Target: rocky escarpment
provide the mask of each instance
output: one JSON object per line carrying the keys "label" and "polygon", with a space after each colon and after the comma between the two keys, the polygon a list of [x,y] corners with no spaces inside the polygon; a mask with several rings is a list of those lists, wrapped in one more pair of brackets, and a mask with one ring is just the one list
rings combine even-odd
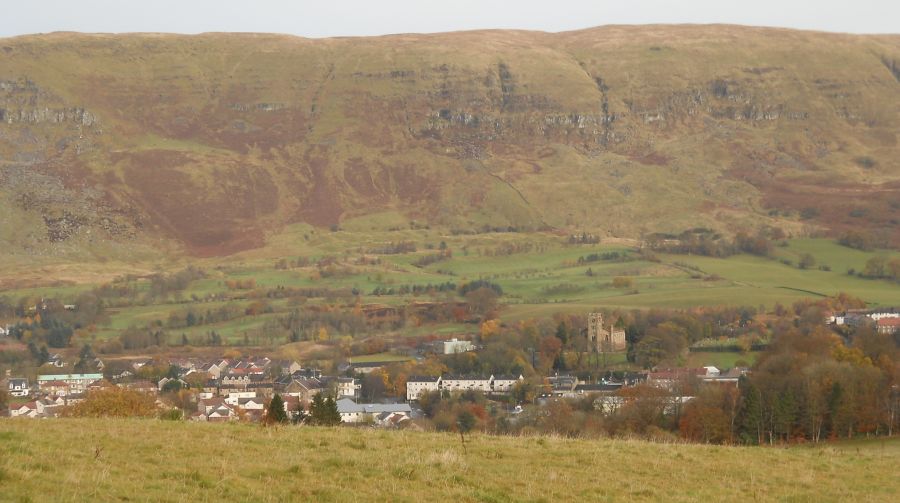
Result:
{"label": "rocky escarpment", "polygon": [[73,243],[85,238],[118,241],[167,238],[198,254],[218,254],[263,245],[267,235],[294,221],[334,227],[351,218],[386,211],[456,230],[570,228],[627,236],[704,226],[726,231],[778,227],[788,233],[838,233],[856,227],[897,237],[900,115],[899,36],[864,37],[722,26],[680,27],[612,27],[558,34],[496,31],[316,41],[270,35],[124,36],[61,34],[4,40],[0,61],[0,202],[19,220],[0,236],[12,245],[28,227],[32,245]]}

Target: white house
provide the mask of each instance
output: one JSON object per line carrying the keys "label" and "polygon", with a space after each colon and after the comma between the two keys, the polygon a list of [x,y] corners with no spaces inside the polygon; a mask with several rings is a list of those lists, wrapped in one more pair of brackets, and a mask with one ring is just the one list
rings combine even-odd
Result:
{"label": "white house", "polygon": [[370,422],[377,423],[380,415],[385,414],[385,418],[393,416],[393,422],[397,421],[396,414],[411,416],[411,409],[410,405],[405,403],[399,404],[358,404],[349,399],[341,399],[337,401],[337,407],[343,423],[353,423]]}
{"label": "white house", "polygon": [[491,392],[491,384],[494,376],[485,377],[479,376],[469,376],[449,375],[441,379],[441,389],[445,389],[449,391],[465,391],[472,390],[487,393]]}
{"label": "white house", "polygon": [[54,409],[58,406],[53,401],[37,400],[15,406],[11,406],[9,410],[10,417],[27,417],[32,418],[52,416]]}
{"label": "white house", "polygon": [[246,410],[257,410],[261,411],[265,409],[264,400],[259,398],[254,397],[252,398],[243,398],[239,399],[237,404],[241,409]]}
{"label": "white house", "polygon": [[11,396],[18,397],[25,397],[29,395],[30,391],[27,378],[8,378],[8,391]]}
{"label": "white house", "polygon": [[524,379],[522,375],[515,376],[511,375],[501,375],[493,378],[492,385],[492,393],[508,393],[516,383]]}
{"label": "white house", "polygon": [[408,401],[417,400],[423,393],[437,391],[441,389],[441,377],[417,376],[412,376],[408,378],[406,385],[407,390],[406,397]]}
{"label": "white house", "polygon": [[238,405],[241,399],[257,398],[257,393],[254,391],[230,391],[224,401],[225,404],[232,405]]}
{"label": "white house", "polygon": [[0,326],[0,337],[10,336],[10,330],[11,332],[10,326],[6,325],[7,326]]}
{"label": "white house", "polygon": [[345,377],[339,377],[323,376],[320,380],[324,383],[326,387],[333,387],[338,398],[349,398],[354,399],[357,397],[360,386],[359,382],[357,379]]}
{"label": "white house", "polygon": [[442,341],[440,344],[441,352],[446,355],[449,354],[462,353],[474,350],[475,348],[471,341],[465,340],[459,340],[454,338],[449,341]]}

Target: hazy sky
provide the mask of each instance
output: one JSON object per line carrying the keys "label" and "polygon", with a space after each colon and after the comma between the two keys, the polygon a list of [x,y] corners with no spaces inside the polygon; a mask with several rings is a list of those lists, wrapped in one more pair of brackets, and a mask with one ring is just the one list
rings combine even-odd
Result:
{"label": "hazy sky", "polygon": [[890,0],[669,0],[442,0],[242,0],[0,0],[0,37],[56,31],[105,32],[161,32],[194,33],[214,31],[269,32],[315,37],[369,35],[416,32],[437,32],[487,28],[512,28],[549,31],[563,31],[609,24],[686,23],[727,23],[859,33],[900,33],[900,0]]}

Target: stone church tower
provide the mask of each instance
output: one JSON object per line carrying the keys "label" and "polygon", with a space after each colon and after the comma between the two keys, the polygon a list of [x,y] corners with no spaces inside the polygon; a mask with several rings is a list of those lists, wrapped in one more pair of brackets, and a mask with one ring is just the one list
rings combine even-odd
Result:
{"label": "stone church tower", "polygon": [[598,353],[619,352],[627,350],[627,345],[625,335],[625,331],[621,329],[616,329],[612,323],[607,329],[603,325],[603,317],[602,313],[589,313],[588,318],[588,341],[593,344],[593,350]]}

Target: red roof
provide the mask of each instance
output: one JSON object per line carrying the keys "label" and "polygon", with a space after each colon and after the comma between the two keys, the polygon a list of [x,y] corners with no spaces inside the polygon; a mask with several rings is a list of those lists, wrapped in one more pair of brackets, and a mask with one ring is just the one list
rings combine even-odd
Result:
{"label": "red roof", "polygon": [[900,327],[900,318],[882,318],[877,321],[877,326],[881,327],[883,326]]}

